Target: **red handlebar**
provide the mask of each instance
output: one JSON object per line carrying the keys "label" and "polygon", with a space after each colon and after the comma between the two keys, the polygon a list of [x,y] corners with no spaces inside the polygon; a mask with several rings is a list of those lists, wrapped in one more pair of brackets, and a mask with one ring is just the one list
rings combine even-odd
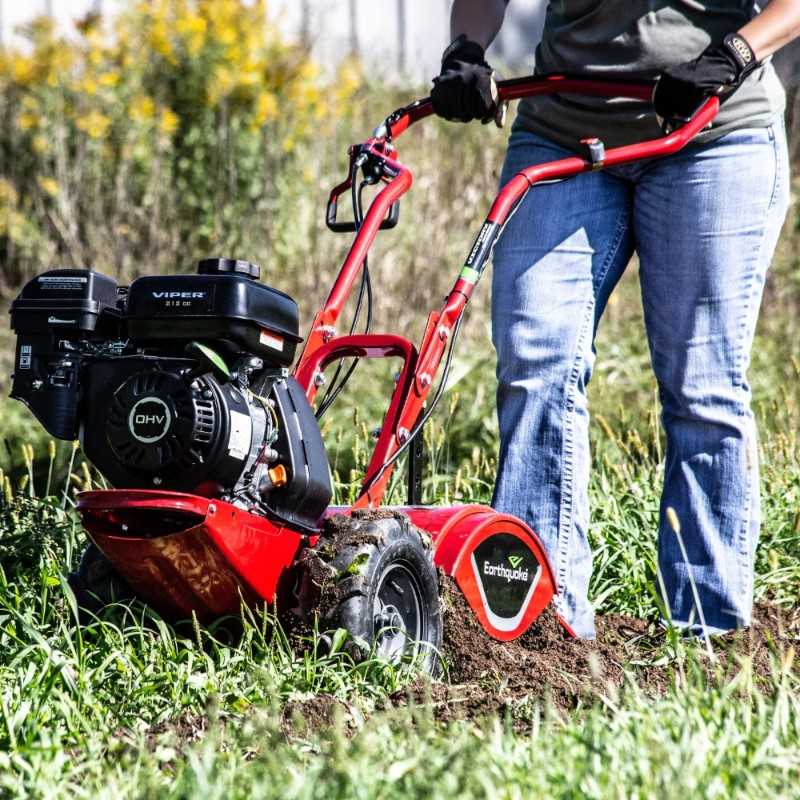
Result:
{"label": "red handlebar", "polygon": [[[541,180],[566,177],[591,169],[598,169],[633,161],[667,156],[681,149],[714,120],[719,110],[719,101],[716,97],[708,99],[685,125],[662,137],[606,151],[600,140],[591,140],[584,158],[577,156],[526,170],[513,180],[531,185]],[[499,102],[504,103],[526,97],[559,93],[634,99],[644,102],[650,102],[656,82],[636,80],[623,81],[616,77],[595,77],[560,75],[541,75],[524,77],[498,82]],[[396,139],[414,123],[434,114],[430,98],[424,98],[393,112],[365,143],[350,148],[351,172],[348,179],[334,188],[329,197],[326,218],[327,227],[336,232],[355,232],[355,223],[337,221],[337,199],[352,186],[352,168],[357,158],[370,155],[386,165],[395,151],[390,141]],[[504,191],[496,200],[488,219],[501,221],[520,194]],[[379,228],[392,228],[398,223],[399,207],[395,200]],[[395,161],[391,177],[395,179],[406,169]],[[380,178],[388,180],[384,173]]]}
{"label": "red handlebar", "polygon": [[[554,94],[573,94],[600,97],[633,99],[650,103],[656,81],[622,80],[617,77],[592,77],[549,74],[522,77],[498,82],[499,102],[505,103],[527,97]],[[433,114],[433,108],[430,98],[424,98],[394,112],[382,126],[386,138],[394,139],[401,135],[410,125]],[[705,109],[716,102],[716,110],[700,129],[713,120],[718,110],[719,101],[712,97],[696,113],[688,125]],[[638,158],[658,156],[658,151]],[[664,139],[650,140],[654,144]]]}

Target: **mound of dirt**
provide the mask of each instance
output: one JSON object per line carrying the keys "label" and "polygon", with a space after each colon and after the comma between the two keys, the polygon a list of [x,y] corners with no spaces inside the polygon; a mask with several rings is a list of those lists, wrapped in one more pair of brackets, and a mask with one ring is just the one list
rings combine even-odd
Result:
{"label": "mound of dirt", "polygon": [[[613,695],[622,687],[626,671],[633,671],[638,687],[655,696],[666,690],[676,668],[675,659],[665,658],[666,632],[642,620],[616,615],[597,617],[597,639],[592,642],[568,638],[550,606],[520,639],[504,644],[488,637],[452,579],[441,575],[444,618],[444,682],[421,680],[391,698],[392,704],[430,705],[438,719],[471,718],[499,713],[524,722],[536,706],[547,704],[564,712],[596,697]],[[751,656],[756,677],[770,675],[771,655],[800,640],[800,610],[793,617],[770,605],[757,608],[752,628],[712,640],[715,658],[703,662],[708,673],[732,671],[738,666],[737,655]]]}
{"label": "mound of dirt", "polygon": [[290,701],[284,706],[281,717],[281,726],[286,736],[302,737],[319,730],[332,727],[340,722],[349,723],[350,719],[350,713],[348,707],[342,702],[329,694],[321,694],[302,700]]}

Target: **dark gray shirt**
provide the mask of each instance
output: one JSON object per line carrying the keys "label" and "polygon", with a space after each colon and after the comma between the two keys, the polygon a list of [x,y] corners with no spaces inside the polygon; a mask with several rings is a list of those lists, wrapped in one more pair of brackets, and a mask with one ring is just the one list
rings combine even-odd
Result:
{"label": "dark gray shirt", "polygon": [[[536,52],[536,73],[565,72],[613,75],[623,77],[654,78],[666,67],[687,61],[697,56],[711,43],[721,43],[724,36],[741,28],[759,9],[752,0],[552,0],[547,8],[543,38]],[[597,135],[609,146],[617,146],[660,136],[660,130],[650,106],[634,101],[554,95],[521,100],[515,127],[533,131],[571,149],[577,149],[581,139]],[[739,90],[726,101],[712,130],[701,135],[700,141],[708,141],[737,128],[768,126],[785,107],[784,90],[770,62],[766,63],[749,77]]]}

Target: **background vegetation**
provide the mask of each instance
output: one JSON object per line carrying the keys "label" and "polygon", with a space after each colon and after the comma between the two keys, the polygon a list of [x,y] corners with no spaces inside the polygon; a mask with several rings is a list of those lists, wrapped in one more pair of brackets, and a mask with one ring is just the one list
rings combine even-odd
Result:
{"label": "background vegetation", "polygon": [[[52,444],[19,404],[2,399],[0,534],[0,794],[26,796],[480,797],[577,796],[789,796],[800,783],[800,692],[793,652],[775,652],[772,682],[756,686],[746,660],[732,673],[708,676],[691,644],[654,655],[674,663],[674,682],[655,700],[631,685],[622,697],[600,690],[595,703],[560,718],[543,703],[530,714],[524,734],[499,719],[438,725],[430,708],[382,710],[387,696],[413,680],[414,674],[372,661],[356,667],[341,655],[298,657],[262,619],[246,619],[242,641],[230,642],[221,630],[171,629],[141,606],[115,608],[83,628],[76,627],[74,601],[63,580],[85,541],[70,510],[73,492],[99,480],[69,443]],[[249,7],[235,0],[158,0],[133,5],[110,26],[88,17],[68,41],[41,21],[30,27],[31,51],[0,56],[0,298],[7,304],[24,280],[55,264],[91,266],[125,281],[143,273],[190,271],[198,258],[217,253],[261,262],[265,281],[296,296],[307,324],[327,290],[348,244],[324,230],[322,213],[327,192],[344,174],[347,144],[360,139],[393,108],[425,91],[372,86],[353,63],[326,75],[297,47],[281,41],[258,2]],[[592,590],[599,611],[654,617],[655,538],[663,442],[642,328],[636,269],[632,264],[601,325],[593,388],[592,534],[597,561]],[[397,230],[383,235],[371,263],[376,294],[376,326],[420,337],[425,315],[449,287],[495,190],[504,135],[482,126],[454,126],[430,120],[401,141],[401,153],[417,178]],[[757,598],[796,614],[800,577],[800,367],[797,357],[800,270],[794,209],[769,281],[750,375],[760,424],[765,519],[758,559]],[[488,338],[487,289],[483,284],[470,311],[442,411],[428,430],[427,500],[489,500],[496,461],[493,354]],[[352,491],[389,392],[391,374],[364,366],[325,425],[342,498]],[[287,707],[322,691],[336,696],[345,710],[332,730],[286,730]],[[6,396],[13,342],[7,330],[1,337],[0,389]]]}

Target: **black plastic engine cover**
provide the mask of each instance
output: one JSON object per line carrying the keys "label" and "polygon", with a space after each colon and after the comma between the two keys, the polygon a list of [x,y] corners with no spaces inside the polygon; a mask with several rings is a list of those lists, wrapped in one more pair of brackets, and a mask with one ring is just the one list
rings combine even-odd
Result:
{"label": "black plastic engine cover", "polygon": [[270,492],[267,501],[268,506],[276,515],[292,524],[315,531],[318,522],[331,500],[332,490],[328,459],[318,422],[302,388],[292,376],[276,383],[272,392],[281,422],[274,447],[281,455],[281,462],[289,467],[290,479],[285,487]]}
{"label": "black plastic engine cover", "polygon": [[189,382],[179,374],[194,364],[189,360],[142,356],[97,361],[86,370],[86,412],[81,437],[87,457],[114,486],[121,488],[165,488],[213,496],[234,485],[241,473],[251,446],[251,428],[250,409],[241,393],[230,384],[221,386],[210,374]]}
{"label": "black plastic engine cover", "polygon": [[17,334],[28,333],[40,335],[46,332],[63,332],[67,334],[94,332],[102,314],[116,307],[118,287],[114,279],[89,269],[59,269],[46,272],[29,281],[23,288],[20,294],[12,303],[10,310],[12,328]]}
{"label": "black plastic engine cover", "polygon": [[118,338],[122,333],[123,321],[116,308],[118,293],[116,281],[99,273],[84,269],[59,269],[49,271],[29,281],[10,306],[11,327],[17,334],[16,350],[11,397],[24,403],[49,433],[58,439],[75,440],[78,432],[81,357],[77,343],[83,341],[99,342],[107,338]]}
{"label": "black plastic engine cover", "polygon": [[157,340],[165,341],[184,340],[230,340],[245,350],[263,358],[268,365],[289,366],[294,359],[297,342],[303,341],[299,334],[299,317],[297,305],[289,296],[243,275],[232,273],[141,277],[130,285],[127,308],[128,325],[131,338],[138,341]]}

